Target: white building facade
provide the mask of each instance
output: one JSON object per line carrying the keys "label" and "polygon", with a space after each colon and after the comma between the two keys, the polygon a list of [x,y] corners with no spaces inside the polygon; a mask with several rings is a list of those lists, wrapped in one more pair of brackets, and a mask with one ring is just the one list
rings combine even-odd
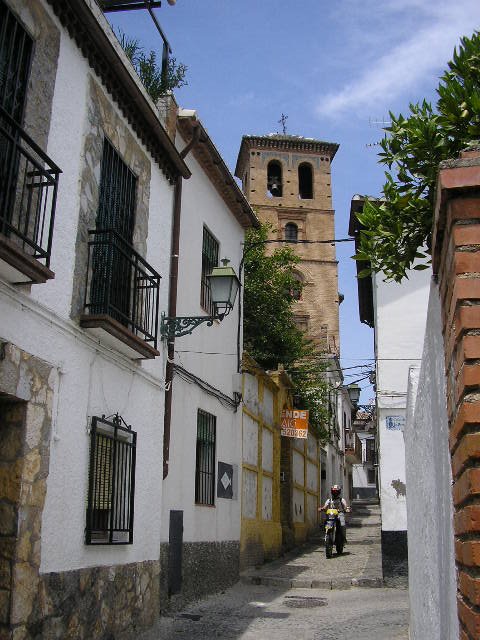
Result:
{"label": "white building facade", "polygon": [[[233,309],[223,320],[198,326],[191,334],[168,340],[173,370],[171,419],[169,427],[169,461],[164,482],[161,535],[162,579],[162,606],[176,608],[188,601],[225,588],[238,581],[240,547],[241,499],[239,493],[242,459],[240,349],[242,343],[240,293]],[[194,111],[179,110],[176,142],[192,174],[182,187],[178,252],[179,260],[176,311],[178,317],[194,316],[207,318],[216,312],[211,303],[206,275],[226,257],[236,273],[240,275],[245,229],[259,223]]]}
{"label": "white building facade", "polygon": [[91,0],[69,2],[1,0],[0,63],[10,71],[0,79],[0,406],[2,437],[0,446],[2,530],[2,630],[25,638],[76,637],[100,638],[150,626],[158,612],[161,528],[163,427],[166,350],[160,345],[160,314],[167,311],[174,182],[191,174],[159,121],[157,109],[146,93],[96,3]]}
{"label": "white building facade", "polygon": [[[412,270],[401,284],[386,282],[383,273],[372,274],[371,281],[359,279],[359,301],[360,319],[374,328],[374,342],[376,369],[377,432],[378,442],[378,479],[382,518],[382,561],[384,578],[388,581],[405,581],[408,570],[407,525],[405,454],[404,430],[406,418],[408,377],[409,367],[420,362],[422,355],[427,313],[428,297],[431,275],[431,270],[419,271]],[[362,208],[364,199],[356,195],[352,201],[349,234],[357,237],[360,227],[355,215]],[[359,262],[358,270],[364,266]]]}

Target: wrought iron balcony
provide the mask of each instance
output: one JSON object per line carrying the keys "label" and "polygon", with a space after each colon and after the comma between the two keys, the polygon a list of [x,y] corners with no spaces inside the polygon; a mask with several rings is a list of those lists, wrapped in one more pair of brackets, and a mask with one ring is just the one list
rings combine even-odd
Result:
{"label": "wrought iron balcony", "polygon": [[61,171],[5,110],[0,106],[0,276],[13,283],[42,282],[54,277],[54,273],[50,270],[50,261],[59,175]]}
{"label": "wrought iron balcony", "polygon": [[157,344],[160,276],[148,264],[117,232],[111,229],[89,230],[90,240],[88,244],[89,250],[84,314],[80,319],[81,326],[92,331],[98,337],[133,358],[153,358],[158,355]]}

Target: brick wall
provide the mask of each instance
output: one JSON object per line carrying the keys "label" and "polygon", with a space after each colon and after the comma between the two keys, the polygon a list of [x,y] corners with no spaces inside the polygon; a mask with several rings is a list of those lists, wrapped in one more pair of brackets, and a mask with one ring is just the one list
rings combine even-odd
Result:
{"label": "brick wall", "polygon": [[454,523],[456,558],[458,574],[458,610],[461,640],[472,640],[480,638],[480,149],[462,153],[460,159],[442,163],[439,174],[433,240],[433,267],[440,286],[447,384],[447,407],[450,433],[449,440],[453,478]]}

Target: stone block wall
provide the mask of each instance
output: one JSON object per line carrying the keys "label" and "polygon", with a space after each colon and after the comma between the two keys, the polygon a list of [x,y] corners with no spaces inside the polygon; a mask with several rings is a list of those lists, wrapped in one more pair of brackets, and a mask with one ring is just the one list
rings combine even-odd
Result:
{"label": "stone block wall", "polygon": [[449,428],[449,442],[453,480],[454,528],[458,586],[457,598],[461,640],[473,640],[480,637],[480,472],[480,342],[480,149],[462,153],[460,159],[442,163],[439,175],[433,243],[433,260],[434,272],[438,277],[441,300],[447,386],[447,405]]}

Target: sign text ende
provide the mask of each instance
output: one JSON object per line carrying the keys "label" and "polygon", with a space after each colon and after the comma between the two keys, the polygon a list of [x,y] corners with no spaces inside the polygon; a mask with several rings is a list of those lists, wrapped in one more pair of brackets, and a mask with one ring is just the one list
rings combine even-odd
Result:
{"label": "sign text ende", "polygon": [[281,434],[282,436],[306,439],[308,432],[308,418],[309,412],[306,410],[289,410],[287,409],[282,411],[281,418]]}

